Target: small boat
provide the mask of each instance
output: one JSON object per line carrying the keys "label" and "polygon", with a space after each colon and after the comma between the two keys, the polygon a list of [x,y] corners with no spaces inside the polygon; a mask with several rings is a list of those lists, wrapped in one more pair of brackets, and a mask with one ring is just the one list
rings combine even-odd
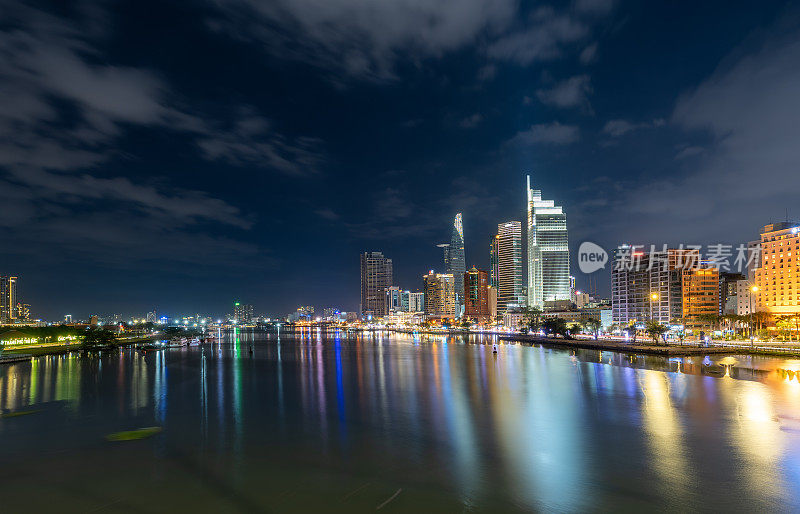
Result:
{"label": "small boat", "polygon": [[163,341],[156,341],[151,343],[146,343],[138,347],[141,352],[148,352],[162,350],[166,347]]}
{"label": "small boat", "polygon": [[200,346],[201,342],[199,338],[197,337],[193,337],[189,343],[189,346]]}
{"label": "small boat", "polygon": [[179,338],[174,338],[169,341],[166,346],[166,347],[171,348],[175,348],[187,346],[188,342],[187,338],[183,337]]}

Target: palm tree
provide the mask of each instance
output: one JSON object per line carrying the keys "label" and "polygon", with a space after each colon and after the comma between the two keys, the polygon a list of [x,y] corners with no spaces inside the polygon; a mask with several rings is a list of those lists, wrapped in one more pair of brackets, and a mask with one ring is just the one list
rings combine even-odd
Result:
{"label": "palm tree", "polygon": [[535,332],[542,328],[542,310],[537,307],[526,307],[523,311],[523,323],[528,330]]}
{"label": "palm tree", "polygon": [[571,339],[567,322],[563,318],[557,317],[547,317],[543,319],[542,318],[541,327],[547,334],[562,335],[566,339]]}
{"label": "palm tree", "polygon": [[[654,343],[658,344],[659,337],[663,337],[668,330],[667,326],[661,324],[654,320],[648,320],[646,323],[646,333],[652,338]],[[666,339],[664,339],[664,343],[666,346]]]}
{"label": "palm tree", "polygon": [[630,322],[632,323],[627,326],[622,330],[625,332],[630,336],[632,336],[633,340],[632,343],[634,344],[636,343],[637,335],[638,331],[634,322]]}
{"label": "palm tree", "polygon": [[590,318],[585,321],[586,328],[592,331],[595,340],[598,339],[599,330],[602,325],[601,321],[595,318]]}

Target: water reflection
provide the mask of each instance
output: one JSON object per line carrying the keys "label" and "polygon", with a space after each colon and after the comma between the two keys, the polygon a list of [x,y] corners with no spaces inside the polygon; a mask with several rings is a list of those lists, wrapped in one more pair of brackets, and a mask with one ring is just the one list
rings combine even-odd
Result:
{"label": "water reflection", "polygon": [[[321,500],[346,496],[326,484],[341,481],[353,491],[365,483],[384,484],[390,492],[402,488],[410,499],[439,495],[443,504],[465,508],[579,511],[660,504],[674,508],[792,509],[800,507],[794,486],[800,478],[800,360],[735,357],[659,358],[586,350],[570,351],[510,344],[486,337],[329,333],[313,330],[292,334],[232,334],[217,344],[145,354],[124,350],[86,357],[75,354],[45,357],[0,368],[0,409],[6,413],[40,407],[41,419],[0,417],[0,435],[17,449],[55,452],[73,443],[84,451],[112,451],[101,437],[114,431],[158,424],[166,430],[152,442],[159,451],[125,454],[124,463],[135,467],[139,459],[168,459],[177,452],[194,466],[210,466],[231,482],[225,487],[253,497],[256,503],[269,505],[268,487],[252,487],[252,482],[285,475],[303,481],[305,489]],[[64,428],[57,441],[51,437],[46,416],[70,416],[56,419]],[[191,475],[186,464],[171,473]]]}

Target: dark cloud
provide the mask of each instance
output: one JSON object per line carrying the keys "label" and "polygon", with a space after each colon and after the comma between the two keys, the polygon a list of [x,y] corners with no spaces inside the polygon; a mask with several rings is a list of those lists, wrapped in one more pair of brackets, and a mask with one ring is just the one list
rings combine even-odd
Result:
{"label": "dark cloud", "polygon": [[[101,167],[119,155],[115,145],[130,127],[156,128],[183,133],[194,139],[206,158],[237,164],[254,165],[289,175],[302,176],[313,174],[322,160],[317,139],[303,137],[289,138],[278,133],[265,119],[250,108],[239,108],[240,115],[230,127],[174,106],[177,96],[156,72],[108,63],[100,50],[98,20],[102,20],[101,10],[80,11],[70,20],[13,1],[7,4],[9,20],[0,33],[0,76],[4,93],[0,99],[0,188],[9,193],[6,205],[13,214],[5,216],[3,226],[17,234],[36,234],[51,244],[61,244],[63,251],[91,247],[84,257],[90,260],[123,264],[143,254],[156,258],[154,248],[170,249],[183,240],[213,245],[216,239],[198,232],[209,223],[247,230],[254,221],[237,207],[206,192],[173,185],[167,177],[146,182],[123,176],[109,176]],[[254,246],[219,238],[224,252],[207,247],[191,253],[213,259],[241,251],[252,255]],[[188,260],[184,253],[167,251],[160,254],[164,261]],[[130,244],[132,233],[139,240],[145,237],[152,245]],[[64,226],[68,218],[75,223]]]}
{"label": "dark cloud", "polygon": [[609,120],[604,126],[602,130],[603,134],[613,137],[619,137],[634,131],[642,129],[662,127],[665,123],[664,119],[658,118],[650,121],[640,122],[633,122],[622,119]]}
{"label": "dark cloud", "polygon": [[489,57],[501,60],[511,61],[521,65],[528,65],[535,62],[552,60],[563,55],[565,46],[573,44],[584,39],[589,33],[589,27],[580,20],[567,14],[561,14],[548,7],[542,7],[533,12],[530,17],[530,22],[522,28],[500,38],[493,42],[488,48]]}
{"label": "dark cloud", "polygon": [[583,49],[579,55],[579,59],[580,63],[586,65],[590,64],[594,62],[597,56],[598,43],[594,43],[590,44]]}
{"label": "dark cloud", "polygon": [[[796,93],[800,87],[800,37],[796,30],[755,42],[731,52],[720,67],[698,85],[681,95],[671,116],[671,123],[684,131],[685,137],[710,136],[708,148],[685,144],[675,157],[685,167],[658,179],[618,182],[618,193],[599,188],[595,196],[607,197],[609,205],[601,211],[588,208],[581,213],[588,220],[600,216],[607,221],[606,230],[622,238],[693,242],[701,241],[732,242],[755,239],[759,226],[784,217],[784,208],[797,205],[793,195],[800,185],[800,148],[797,144],[795,125],[800,113],[800,104]],[[622,135],[640,126],[651,127],[653,123],[636,124],[617,120],[604,131],[610,135]],[[629,221],[630,216],[636,216],[639,222],[633,226]]]}
{"label": "dark cloud", "polygon": [[212,27],[236,37],[244,37],[261,42],[265,51],[277,57],[300,60],[326,69],[340,71],[351,77],[381,81],[396,79],[395,64],[402,54],[409,53],[419,58],[436,57],[474,43],[481,34],[500,30],[512,20],[516,10],[516,1],[465,0],[459,2],[437,1],[393,0],[377,2],[364,2],[356,0],[331,0],[324,2],[309,0],[281,0],[270,2],[251,0],[221,0],[216,2],[220,16],[209,21]]}
{"label": "dark cloud", "polygon": [[222,160],[234,165],[264,168],[280,172],[290,176],[303,177],[317,174],[324,159],[321,149],[322,141],[316,138],[304,137],[290,139],[273,130],[269,121],[249,108],[244,108],[238,118],[234,120],[231,127],[227,129],[213,129],[209,127],[200,133],[197,143],[205,157],[211,160]]}
{"label": "dark cloud", "polygon": [[474,128],[480,124],[483,120],[483,116],[479,113],[475,113],[461,120],[459,124],[461,128],[469,129]]}
{"label": "dark cloud", "polygon": [[561,108],[582,107],[590,110],[589,97],[593,91],[589,75],[578,75],[565,80],[556,84],[551,88],[537,90],[537,96],[540,101],[545,104]]}
{"label": "dark cloud", "polygon": [[519,132],[506,143],[510,145],[524,145],[541,144],[560,145],[573,143],[579,140],[580,134],[579,127],[572,125],[564,125],[558,122],[552,122],[552,123],[532,125],[529,129]]}

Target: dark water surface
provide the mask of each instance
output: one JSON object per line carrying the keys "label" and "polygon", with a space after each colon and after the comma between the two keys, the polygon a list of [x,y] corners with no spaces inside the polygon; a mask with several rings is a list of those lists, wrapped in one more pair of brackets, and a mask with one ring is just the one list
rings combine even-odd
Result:
{"label": "dark water surface", "polygon": [[[800,373],[799,360],[734,357],[672,359],[502,344],[493,356],[491,339],[310,333],[229,335],[219,344],[142,354],[127,349],[85,357],[77,354],[36,358],[30,363],[0,366],[0,510],[6,512],[319,511],[609,511],[613,510],[800,511]],[[108,442],[108,434],[155,425],[163,431],[145,440]]]}

